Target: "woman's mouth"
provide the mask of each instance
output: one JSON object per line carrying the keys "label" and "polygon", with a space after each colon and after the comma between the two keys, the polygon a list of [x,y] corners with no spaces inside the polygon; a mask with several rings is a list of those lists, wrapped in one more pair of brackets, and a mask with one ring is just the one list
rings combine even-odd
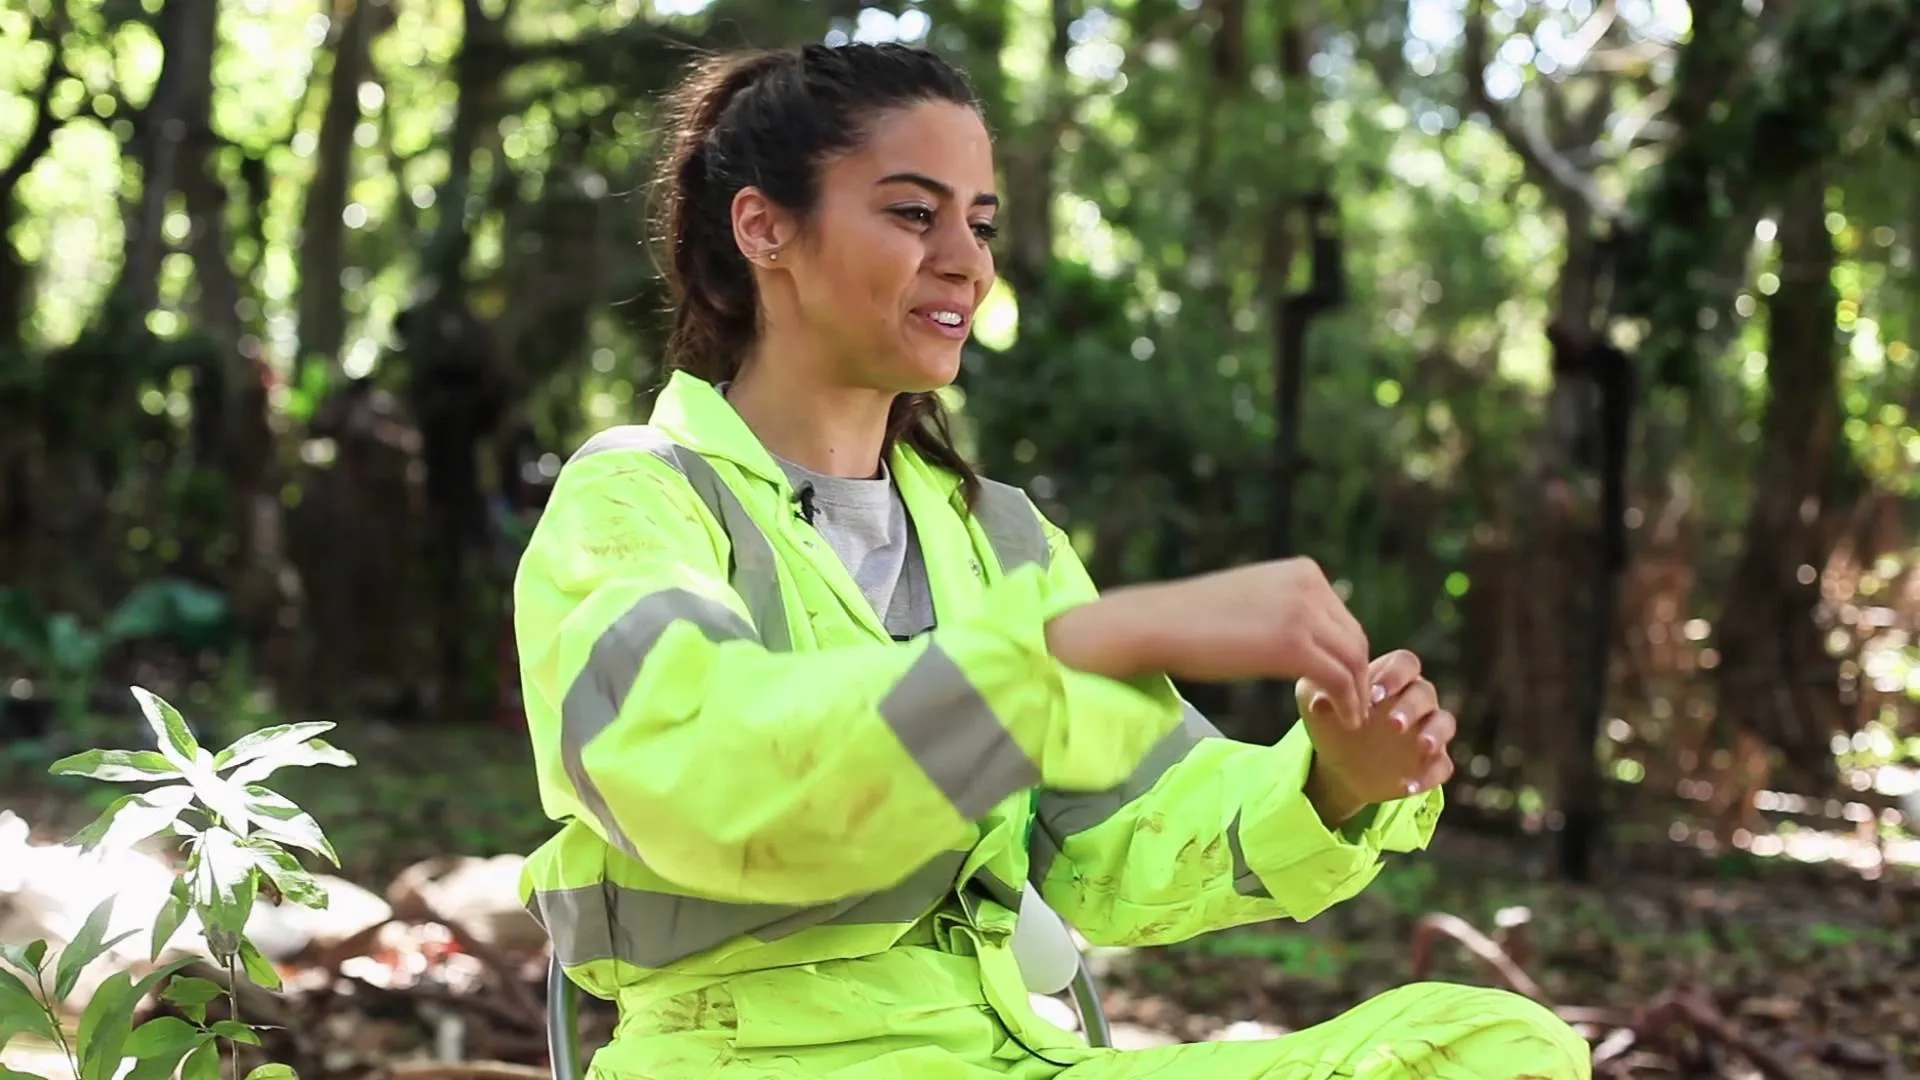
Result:
{"label": "woman's mouth", "polygon": [[931,331],[951,340],[966,340],[970,329],[970,313],[954,308],[924,307],[911,310],[911,315],[920,323]]}

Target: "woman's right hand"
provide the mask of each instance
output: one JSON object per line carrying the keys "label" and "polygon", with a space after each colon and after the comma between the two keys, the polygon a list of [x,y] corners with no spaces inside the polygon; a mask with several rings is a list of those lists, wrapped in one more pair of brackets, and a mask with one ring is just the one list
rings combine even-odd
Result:
{"label": "woman's right hand", "polygon": [[1315,561],[1290,557],[1169,582],[1126,587],[1108,592],[1095,602],[1067,611],[1048,623],[1049,650],[1062,662],[1076,669],[1124,680],[1157,673],[1208,683],[1265,678],[1308,678],[1334,697],[1340,717],[1363,718],[1369,710],[1368,643],[1364,632]]}

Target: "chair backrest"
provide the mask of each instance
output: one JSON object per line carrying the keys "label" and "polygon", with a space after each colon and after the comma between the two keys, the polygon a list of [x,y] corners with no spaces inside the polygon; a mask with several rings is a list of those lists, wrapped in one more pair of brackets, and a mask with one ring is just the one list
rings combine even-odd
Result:
{"label": "chair backrest", "polygon": [[1090,1046],[1100,1048],[1112,1047],[1111,1031],[1095,981],[1085,957],[1080,956],[1076,974],[1068,990],[1081,1022],[1081,1031]]}
{"label": "chair backrest", "polygon": [[557,957],[549,960],[547,979],[547,1035],[553,1080],[583,1080],[578,1019],[580,990],[566,975]]}
{"label": "chair backrest", "polygon": [[[547,1035],[553,1080],[583,1080],[579,1028],[579,990],[565,974],[557,959],[550,959],[547,977]],[[1081,956],[1076,975],[1068,990],[1080,1020],[1083,1034],[1092,1047],[1112,1046],[1110,1029],[1090,968]]]}

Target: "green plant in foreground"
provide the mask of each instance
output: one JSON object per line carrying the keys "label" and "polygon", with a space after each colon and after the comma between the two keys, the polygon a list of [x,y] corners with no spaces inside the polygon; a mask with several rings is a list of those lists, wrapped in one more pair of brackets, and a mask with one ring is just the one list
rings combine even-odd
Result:
{"label": "green plant in foreground", "polygon": [[[241,977],[267,990],[279,989],[279,976],[243,932],[257,895],[264,893],[310,908],[325,908],[328,896],[287,848],[306,850],[339,865],[336,853],[314,820],[296,804],[259,783],[282,766],[355,765],[353,757],[316,737],[334,726],[326,721],[280,725],[247,734],[216,754],[198,746],[180,712],[161,698],[137,686],[132,691],[157,739],[158,750],[89,750],[55,762],[49,772],[112,782],[159,784],[148,790],[120,797],[71,840],[83,851],[125,847],[164,833],[182,838],[188,855],[184,868],[154,919],[150,960],[157,960],[190,911],[199,919],[210,952],[236,986]],[[110,897],[92,911],[80,931],[49,967],[46,941],[0,945],[0,1051],[15,1035],[34,1035],[62,1051],[78,1080],[113,1080],[125,1058],[136,1062],[124,1080],[166,1080],[179,1068],[183,1080],[218,1080],[221,1041],[259,1045],[257,1029],[240,1021],[234,992],[211,980],[177,974],[197,958],[178,959],[136,979],[124,971],[107,976],[84,1008],[74,1034],[63,1029],[57,1007],[73,990],[83,969],[129,934],[106,938],[115,898]],[[154,989],[190,1019],[162,1015],[133,1027],[134,1009]],[[268,1063],[251,1070],[247,1080],[292,1080],[292,1068]],[[222,996],[229,997],[229,1019],[206,1022],[207,1005]],[[31,1075],[0,1067],[0,1080],[26,1080]]]}

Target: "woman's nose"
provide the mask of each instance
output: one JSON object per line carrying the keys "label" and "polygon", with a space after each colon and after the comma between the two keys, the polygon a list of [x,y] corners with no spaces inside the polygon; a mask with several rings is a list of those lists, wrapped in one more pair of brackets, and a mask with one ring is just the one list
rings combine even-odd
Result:
{"label": "woman's nose", "polygon": [[974,232],[970,224],[963,223],[957,228],[942,229],[930,245],[929,260],[935,273],[952,282],[970,284],[991,273],[991,255]]}

